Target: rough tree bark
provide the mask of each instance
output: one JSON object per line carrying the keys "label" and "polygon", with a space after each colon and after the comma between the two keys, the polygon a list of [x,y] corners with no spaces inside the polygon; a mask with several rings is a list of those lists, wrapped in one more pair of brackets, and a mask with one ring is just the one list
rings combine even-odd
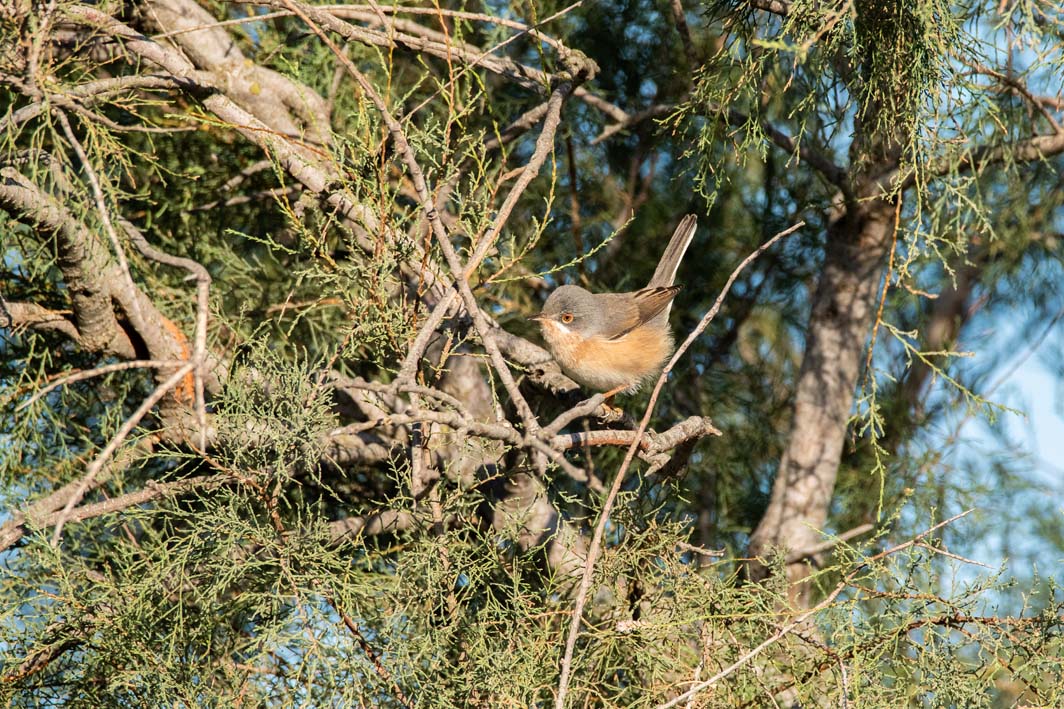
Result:
{"label": "rough tree bark", "polygon": [[[785,546],[792,550],[808,549],[819,543],[832,498],[866,340],[875,315],[876,298],[892,234],[894,207],[885,198],[862,204],[854,214],[847,214],[832,225],[827,239],[826,260],[815,294],[807,334],[806,348],[797,384],[793,424],[786,449],[780,463],[769,506],[750,540],[750,556],[764,556],[772,546]],[[805,605],[808,600],[805,585],[797,583],[809,574],[805,560],[787,566],[787,575],[792,584],[794,602]],[[754,579],[764,577],[765,567],[755,564],[750,570]]]}
{"label": "rough tree bark", "polygon": [[[802,364],[797,382],[793,419],[766,512],[749,540],[750,557],[766,557],[774,547],[790,550],[786,573],[790,585],[790,601],[803,607],[810,601],[806,580],[816,559],[802,558],[801,552],[817,545],[829,513],[861,366],[876,313],[888,255],[893,247],[900,210],[896,201],[916,184],[915,171],[903,161],[904,146],[913,144],[921,77],[911,71],[925,50],[918,37],[933,36],[941,28],[926,25],[937,20],[921,15],[914,6],[858,1],[854,6],[855,51],[851,66],[840,67],[838,80],[845,82],[851,95],[862,97],[856,114],[847,172],[841,180],[831,180],[842,189],[835,202],[840,213],[828,229],[824,262],[812,300]],[[1031,162],[1064,152],[1064,129],[1050,118],[1051,134],[1040,134],[1032,125],[1032,136],[1011,144],[969,146],[960,155],[934,160],[919,168],[924,177],[980,171],[994,162]],[[932,351],[956,336],[976,273],[971,264],[961,264],[956,286],[945,290],[922,337]],[[928,375],[927,367],[916,363],[903,382],[903,394],[917,407],[917,393]],[[749,564],[747,574],[762,579],[768,571],[759,561]],[[1037,107],[1038,101],[1024,88],[1023,95]],[[830,180],[830,170],[817,167]]]}
{"label": "rough tree bark", "polygon": [[[839,214],[830,222],[825,248],[825,258],[812,301],[804,355],[797,382],[792,426],[776,476],[770,502],[749,543],[750,557],[763,557],[774,547],[800,552],[818,544],[830,508],[860,369],[860,362],[874,318],[884,268],[894,235],[895,201],[892,184],[882,185],[876,176],[894,173],[900,164],[903,144],[914,116],[905,110],[907,93],[913,90],[906,65],[917,39],[912,27],[921,21],[910,7],[900,4],[888,7],[865,1],[855,3],[856,72],[840,71],[840,77],[849,76],[849,90],[860,97],[849,154],[849,173],[838,201]],[[801,582],[812,572],[808,558],[786,564],[790,601],[801,608],[810,605],[809,586]],[[762,578],[767,570],[755,562],[749,568],[750,577]]]}

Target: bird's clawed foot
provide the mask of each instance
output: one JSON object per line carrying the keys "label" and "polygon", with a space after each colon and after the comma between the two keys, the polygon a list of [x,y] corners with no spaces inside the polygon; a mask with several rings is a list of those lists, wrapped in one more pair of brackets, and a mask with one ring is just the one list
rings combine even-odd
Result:
{"label": "bird's clawed foot", "polygon": [[622,385],[606,392],[604,401],[601,407],[603,411],[599,416],[600,420],[605,423],[614,423],[625,420],[626,416],[624,410],[613,405],[614,397],[628,388],[628,385]]}
{"label": "bird's clawed foot", "polygon": [[608,397],[601,406],[601,412],[597,417],[602,423],[609,424],[619,422],[624,420],[626,415],[623,409],[613,406],[613,397]]}

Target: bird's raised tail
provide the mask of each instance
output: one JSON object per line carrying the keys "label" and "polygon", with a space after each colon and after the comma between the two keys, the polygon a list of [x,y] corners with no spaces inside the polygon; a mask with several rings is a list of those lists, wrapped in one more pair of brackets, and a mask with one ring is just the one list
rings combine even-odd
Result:
{"label": "bird's raised tail", "polygon": [[673,286],[677,270],[689,246],[697,226],[697,219],[695,215],[689,214],[684,217],[676,228],[647,287],[649,288]]}

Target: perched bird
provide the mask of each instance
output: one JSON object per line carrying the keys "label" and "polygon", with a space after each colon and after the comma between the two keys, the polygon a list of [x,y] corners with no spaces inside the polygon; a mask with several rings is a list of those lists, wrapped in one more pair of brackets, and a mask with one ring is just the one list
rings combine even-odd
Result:
{"label": "perched bird", "polygon": [[647,287],[634,292],[594,294],[580,287],[569,285],[559,287],[549,296],[540,313],[530,318],[540,324],[548,348],[565,373],[582,386],[612,395],[623,392],[634,393],[644,383],[658,375],[674,349],[673,336],[667,320],[672,300],[681,287],[673,284],[677,269],[694,235],[697,223],[695,215],[687,215],[680,221]]}

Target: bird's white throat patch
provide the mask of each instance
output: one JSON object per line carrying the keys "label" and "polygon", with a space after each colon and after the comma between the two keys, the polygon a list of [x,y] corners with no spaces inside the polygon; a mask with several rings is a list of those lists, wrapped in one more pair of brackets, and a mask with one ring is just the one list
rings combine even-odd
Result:
{"label": "bird's white throat patch", "polygon": [[558,330],[561,334],[566,335],[570,334],[571,330],[564,324],[560,322],[556,321],[550,321],[550,324]]}

